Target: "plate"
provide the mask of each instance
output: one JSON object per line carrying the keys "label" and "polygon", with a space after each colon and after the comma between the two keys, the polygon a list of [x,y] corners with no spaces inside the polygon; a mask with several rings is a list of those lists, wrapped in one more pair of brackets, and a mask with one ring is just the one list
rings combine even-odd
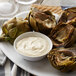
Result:
{"label": "plate", "polygon": [[[76,76],[76,72],[68,73],[62,73],[51,66],[48,60],[47,59],[47,58],[42,59],[44,60],[38,61],[33,62],[25,60],[14,50],[14,48],[10,43],[6,42],[0,42],[0,47],[6,56],[13,62],[18,66],[27,71],[35,75],[40,76]],[[21,17],[25,18],[25,17],[29,12],[30,11],[24,12],[23,12],[15,16],[17,17]],[[58,18],[58,15],[55,14],[56,18]]]}

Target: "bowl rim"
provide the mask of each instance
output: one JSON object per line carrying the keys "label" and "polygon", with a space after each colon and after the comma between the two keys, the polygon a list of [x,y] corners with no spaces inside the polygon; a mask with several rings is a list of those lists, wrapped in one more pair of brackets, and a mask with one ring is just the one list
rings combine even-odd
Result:
{"label": "bowl rim", "polygon": [[[52,40],[47,36],[45,34],[39,32],[34,32],[32,31],[32,32],[26,32],[26,33],[24,33],[18,36],[17,38],[15,39],[15,41],[14,41],[14,48],[17,53],[19,54],[26,57],[29,57],[29,58],[38,58],[38,57],[42,57],[48,54],[52,49],[53,48],[53,43],[52,43]],[[23,35],[30,34],[30,33],[36,33],[36,34],[40,34],[42,35],[45,36],[50,45],[51,44],[49,48],[49,51],[48,51],[44,54],[39,56],[28,56],[28,55],[24,55],[19,52],[18,52],[18,50],[16,49],[16,44],[20,39]],[[38,37],[42,37],[38,35]],[[24,37],[22,39],[25,38]],[[30,37],[30,36],[29,36]],[[45,38],[44,38],[45,39]],[[19,39],[19,40],[18,39]],[[18,41],[17,40],[18,40]]]}

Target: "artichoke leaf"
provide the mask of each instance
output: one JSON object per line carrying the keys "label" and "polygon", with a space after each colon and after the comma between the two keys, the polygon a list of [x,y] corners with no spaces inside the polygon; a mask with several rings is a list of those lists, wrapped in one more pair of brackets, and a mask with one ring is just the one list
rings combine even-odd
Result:
{"label": "artichoke leaf", "polygon": [[35,19],[31,16],[30,17],[30,21],[29,21],[31,25],[31,26],[35,31],[39,31],[37,25],[35,24],[37,24]]}
{"label": "artichoke leaf", "polygon": [[8,29],[7,28],[3,26],[2,28],[3,34],[4,32],[7,36],[8,34]]}
{"label": "artichoke leaf", "polygon": [[9,34],[10,38],[15,38],[18,30],[17,31],[17,27],[15,27],[9,30]]}
{"label": "artichoke leaf", "polygon": [[9,30],[13,27],[14,23],[11,23],[7,25],[7,29]]}

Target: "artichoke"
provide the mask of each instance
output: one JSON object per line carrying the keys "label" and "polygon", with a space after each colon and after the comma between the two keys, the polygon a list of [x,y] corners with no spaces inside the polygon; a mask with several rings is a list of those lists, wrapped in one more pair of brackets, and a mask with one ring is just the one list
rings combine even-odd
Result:
{"label": "artichoke", "polygon": [[69,8],[65,10],[64,11],[64,12],[59,20],[59,23],[66,23],[71,20],[75,18],[76,18],[76,7],[71,7],[73,8]]}
{"label": "artichoke", "polygon": [[40,11],[36,10],[38,11],[32,10],[29,15],[28,17],[29,23],[33,30],[39,32],[43,33],[47,35],[48,35],[52,28],[54,28],[56,24],[55,16],[49,11]]}
{"label": "artichoke", "polygon": [[71,72],[76,70],[76,44],[75,46],[68,48],[56,48],[50,51],[51,52],[47,55],[48,59],[50,62],[54,67],[62,72]]}
{"label": "artichoke", "polygon": [[69,24],[59,24],[50,32],[49,36],[52,40],[55,47],[61,47],[59,46],[64,47],[68,47],[72,45],[74,42],[75,44],[76,38],[76,28],[73,28],[75,27]]}
{"label": "artichoke", "polygon": [[30,26],[29,28],[28,21],[26,20],[21,19],[23,18],[15,18],[17,17],[13,18],[12,19],[5,22],[2,27],[2,35],[0,37],[0,41],[9,41],[10,43],[14,43],[13,42],[17,36],[18,36],[23,33],[30,31]]}

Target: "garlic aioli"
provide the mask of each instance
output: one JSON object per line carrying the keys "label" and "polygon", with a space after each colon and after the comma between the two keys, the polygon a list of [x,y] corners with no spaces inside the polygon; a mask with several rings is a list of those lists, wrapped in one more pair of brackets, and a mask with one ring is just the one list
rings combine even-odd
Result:
{"label": "garlic aioli", "polygon": [[45,54],[45,52],[46,54],[49,48],[49,44],[48,41],[40,37],[27,37],[17,42],[16,49],[17,47],[18,52],[26,56],[40,56]]}

